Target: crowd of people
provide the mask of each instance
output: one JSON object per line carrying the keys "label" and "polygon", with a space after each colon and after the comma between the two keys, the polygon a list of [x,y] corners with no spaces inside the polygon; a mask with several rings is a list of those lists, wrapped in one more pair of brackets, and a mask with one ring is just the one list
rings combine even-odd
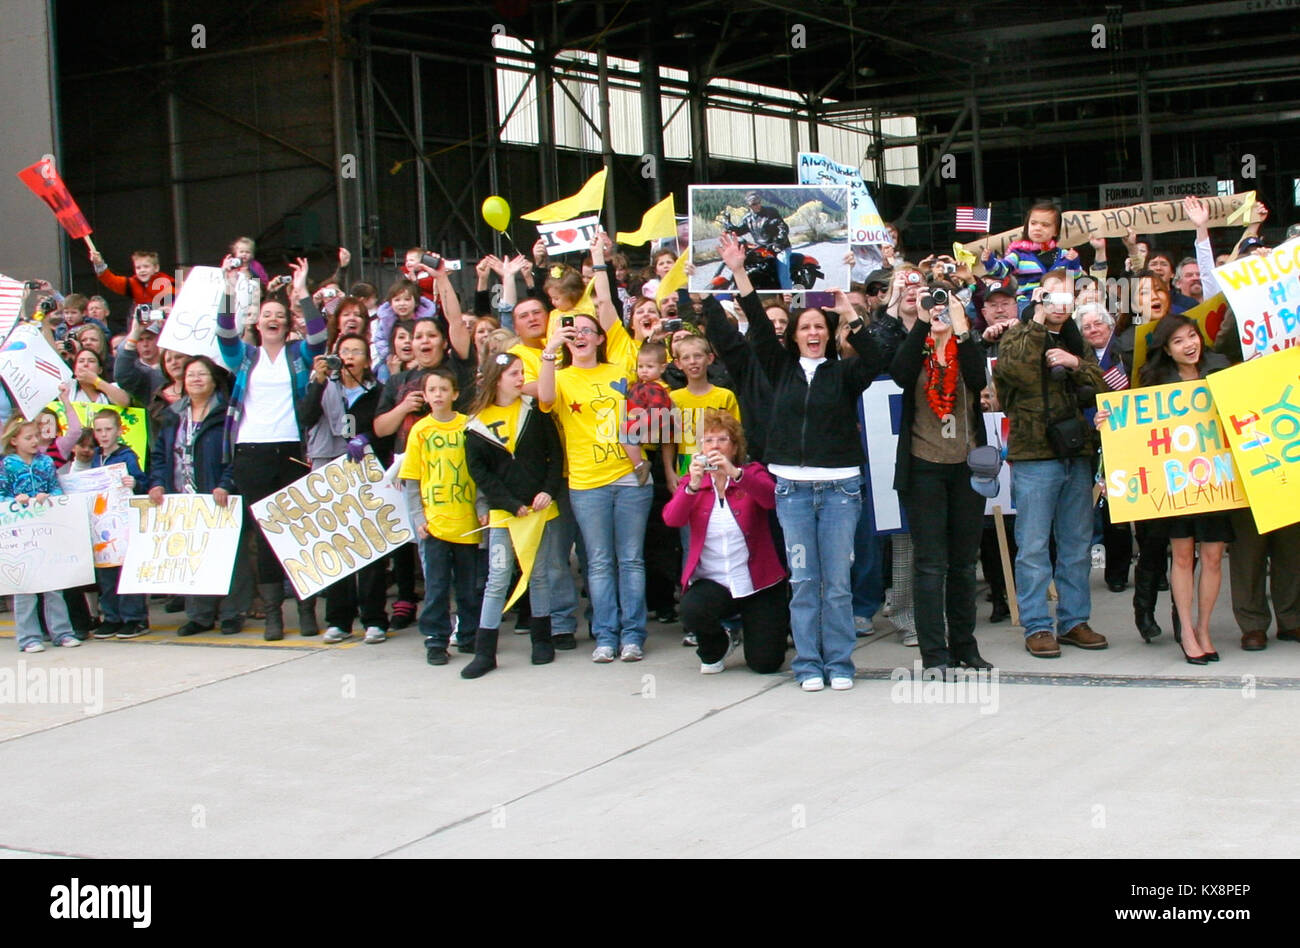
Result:
{"label": "crowd of people", "polygon": [[[1244,650],[1265,649],[1272,622],[1279,640],[1300,642],[1300,523],[1260,536],[1248,509],[1113,524],[1097,482],[1100,464],[1096,394],[1131,386],[1136,326],[1155,320],[1138,385],[1197,379],[1242,359],[1231,314],[1214,340],[1182,313],[1213,294],[1214,253],[1203,204],[1187,198],[1195,255],[1175,256],[1130,232],[1122,262],[1107,259],[1107,241],[1060,247],[1061,210],[1047,202],[1032,205],[1017,241],[970,264],[943,254],[908,254],[895,232],[882,267],[820,307],[754,291],[736,235],[721,236],[718,252],[736,287],[732,294],[655,293],[677,256],[675,245],[653,249],[642,271],[602,232],[581,262],[548,261],[541,241],[528,256],[485,257],[477,263],[473,303],[459,299],[442,257],[412,247],[388,288],[346,280],[351,255],[340,249],[337,271],[313,283],[304,258],[272,278],[246,237],[234,241],[221,264],[228,287],[216,322],[220,361],[159,348],[175,287],[153,252],[136,252],[124,277],[90,255],[105,296],[64,295],[38,280],[23,304],[72,372],[60,395],[67,411],[25,419],[5,394],[0,497],[26,506],[61,492],[57,473],[124,463],[125,486],[159,504],[167,494],[196,493],[245,505],[244,534],[228,595],[173,597],[164,608],[186,614],[177,634],[239,633],[256,618],[267,641],[285,637],[284,599],[293,598],[302,637],[322,634],[315,597],[293,597],[281,563],[247,508],[333,460],[373,454],[403,484],[417,540],[325,589],[323,642],[384,643],[391,629],[418,624],[430,666],[472,654],[459,674],[473,680],[496,668],[500,634],[522,566],[531,564],[514,629],[531,637],[531,663],[543,666],[577,645],[583,593],[595,664],[643,659],[649,618],[681,625],[681,644],[696,648],[702,674],[721,673],[735,647],[758,674],[789,667],[803,691],[853,687],[855,640],[892,625],[933,676],[990,668],[975,639],[981,567],[995,623],[1008,619],[1008,581],[984,500],[1004,458],[1012,471],[1014,591],[1029,654],[1057,658],[1063,645],[1102,650],[1120,629],[1092,629],[1092,571],[1104,549],[1104,584],[1113,595],[1132,590],[1136,634],[1149,643],[1163,633],[1156,616],[1159,592],[1170,589],[1172,633],[1193,665],[1218,660],[1211,624],[1227,548],[1232,606]],[[118,568],[97,568],[95,586],[14,598],[20,650],[149,632],[146,597],[117,593]],[[887,376],[903,390],[894,484],[904,516],[903,530],[878,534],[869,495],[862,392]],[[147,458],[123,444],[117,405],[148,414]],[[1263,209],[1227,256],[1260,252]],[[1004,411],[1009,433],[990,445],[985,415]],[[539,517],[525,557],[510,525]],[[103,404],[85,431],[71,402]],[[1127,279],[1136,291],[1118,302],[1107,286]]]}

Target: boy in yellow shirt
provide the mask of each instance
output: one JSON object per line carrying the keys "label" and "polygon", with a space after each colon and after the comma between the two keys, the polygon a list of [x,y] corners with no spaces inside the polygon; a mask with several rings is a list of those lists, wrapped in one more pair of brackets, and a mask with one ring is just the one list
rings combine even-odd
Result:
{"label": "boy in yellow shirt", "polygon": [[425,597],[418,628],[425,637],[428,664],[447,665],[451,631],[450,592],[454,581],[458,614],[458,651],[473,653],[485,578],[481,568],[478,529],[488,522],[487,505],[479,503],[475,484],[469,474],[465,454],[467,417],[451,408],[458,395],[456,375],[442,366],[425,377],[423,394],[430,413],[411,428],[399,477],[405,481],[412,524],[420,540],[424,567]]}
{"label": "boy in yellow shirt", "polygon": [[711,345],[704,337],[696,335],[680,335],[673,342],[675,361],[687,378],[687,387],[671,391],[670,397],[680,416],[681,429],[677,443],[663,445],[663,458],[669,494],[675,493],[680,477],[686,475],[692,457],[696,451],[696,429],[706,407],[727,411],[740,422],[741,417],[737,398],[731,390],[713,384],[708,381],[707,372],[715,357]]}

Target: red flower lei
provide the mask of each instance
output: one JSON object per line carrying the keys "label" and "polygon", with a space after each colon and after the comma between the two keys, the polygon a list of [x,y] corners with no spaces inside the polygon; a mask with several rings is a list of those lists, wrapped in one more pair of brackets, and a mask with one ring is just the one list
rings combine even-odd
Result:
{"label": "red flower lei", "polygon": [[927,381],[925,390],[927,403],[937,418],[942,419],[951,414],[955,403],[959,369],[957,355],[957,344],[954,336],[949,335],[944,352],[947,365],[941,365],[935,357],[935,345],[933,337],[927,337],[924,348]]}

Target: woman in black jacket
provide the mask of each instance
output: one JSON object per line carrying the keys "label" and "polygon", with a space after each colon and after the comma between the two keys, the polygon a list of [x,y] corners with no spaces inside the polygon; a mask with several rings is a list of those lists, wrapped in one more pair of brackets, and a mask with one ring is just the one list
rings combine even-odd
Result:
{"label": "woman in black jacket", "polygon": [[[233,465],[223,460],[223,430],[226,414],[226,398],[218,382],[225,374],[206,356],[187,358],[181,373],[183,387],[181,399],[159,414],[150,452],[148,495],[153,504],[161,505],[165,494],[211,493],[215,502],[225,507],[234,488]],[[185,596],[185,610],[188,620],[177,632],[183,637],[214,629],[218,617],[222,634],[236,634],[242,630],[242,615],[251,604],[253,581],[251,565],[247,557],[237,556],[230,591],[226,596]]]}
{"label": "woman in black jacket", "polygon": [[[351,460],[360,461],[374,438],[374,419],[382,391],[370,368],[370,347],[365,337],[354,333],[341,335],[336,341],[337,367],[331,367],[328,356],[315,356],[310,381],[297,408],[300,426],[307,434],[307,455],[314,471],[345,455]],[[387,639],[385,562],[382,558],[349,575],[342,577],[325,589],[327,629],[323,641],[336,644],[351,638],[353,621],[360,615],[367,644],[380,644]],[[316,633],[315,596],[298,601],[300,628],[304,635]],[[390,459],[380,455],[381,464]]]}
{"label": "woman in black jacket", "polygon": [[972,487],[967,458],[971,449],[987,442],[980,400],[986,380],[984,353],[979,339],[971,332],[966,312],[954,294],[946,304],[918,309],[918,316],[893,358],[889,374],[904,391],[894,486],[906,509],[913,542],[915,573],[913,592],[916,627],[923,666],[945,676],[950,665],[985,669],[993,667],[979,655],[974,633],[976,623],[975,578],[985,498]]}
{"label": "woman in black jacket", "polygon": [[[776,505],[792,576],[791,625],[797,653],[791,668],[805,691],[821,691],[828,678],[835,691],[853,687],[855,634],[850,578],[854,539],[862,503],[862,467],[865,459],[858,434],[856,406],[861,394],[884,368],[881,352],[844,294],[837,290],[834,312],[806,308],[788,323],[783,343],[778,339],[766,312],[757,307],[745,307],[751,321],[747,339],[768,377],[772,390],[765,458],[776,481]],[[725,235],[718,241],[721,258],[737,277],[743,272],[743,252],[734,239]],[[838,317],[850,322],[849,341],[859,358],[839,361],[833,344]]]}
{"label": "woman in black jacket", "polygon": [[464,679],[478,678],[495,668],[498,631],[513,572],[516,552],[507,523],[513,518],[540,517],[544,520],[532,571],[540,581],[535,583],[527,576],[531,606],[532,664],[549,664],[554,658],[550,624],[550,589],[557,588],[568,568],[567,551],[559,549],[559,532],[550,525],[559,512],[554,500],[564,488],[562,448],[552,415],[538,410],[532,398],[522,395],[524,376],[522,360],[513,353],[500,353],[491,358],[483,370],[483,381],[471,409],[465,459],[480,496],[486,498],[490,508],[489,569],[476,639],[475,658],[460,674]]}

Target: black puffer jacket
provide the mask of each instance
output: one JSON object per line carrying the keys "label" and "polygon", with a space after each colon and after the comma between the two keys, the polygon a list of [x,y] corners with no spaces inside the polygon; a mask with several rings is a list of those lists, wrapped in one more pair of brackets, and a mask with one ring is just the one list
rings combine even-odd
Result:
{"label": "black puffer jacket", "polygon": [[563,455],[559,435],[551,415],[538,410],[532,398],[523,395],[514,454],[510,453],[476,415],[467,425],[466,456],[469,470],[481,497],[485,497],[491,509],[504,510],[513,514],[521,507],[530,506],[536,494],[544,491],[555,499],[564,488]]}

